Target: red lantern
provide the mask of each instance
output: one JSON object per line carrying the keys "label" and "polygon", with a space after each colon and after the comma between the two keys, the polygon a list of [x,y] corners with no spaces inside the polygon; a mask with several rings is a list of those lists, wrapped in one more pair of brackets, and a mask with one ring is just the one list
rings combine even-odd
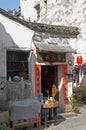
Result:
{"label": "red lantern", "polygon": [[82,64],[83,60],[82,56],[77,56],[77,64]]}

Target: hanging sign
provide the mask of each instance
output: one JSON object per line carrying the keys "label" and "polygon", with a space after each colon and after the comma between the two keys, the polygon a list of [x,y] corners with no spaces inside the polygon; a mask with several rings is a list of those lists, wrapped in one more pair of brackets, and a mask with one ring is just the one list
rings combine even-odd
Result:
{"label": "hanging sign", "polygon": [[38,54],[38,58],[37,56],[39,62],[66,62],[66,54],[64,53],[56,53],[50,52],[52,53],[48,52],[44,53],[46,52],[39,52]]}

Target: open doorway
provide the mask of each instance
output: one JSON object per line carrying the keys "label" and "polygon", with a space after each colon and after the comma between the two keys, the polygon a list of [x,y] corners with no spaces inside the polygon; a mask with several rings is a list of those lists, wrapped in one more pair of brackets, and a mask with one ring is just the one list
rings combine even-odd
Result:
{"label": "open doorway", "polygon": [[[51,66],[49,65],[45,66],[42,66],[41,71],[41,82],[42,92],[44,97],[51,96],[52,96],[52,85],[55,84],[58,90],[58,66],[54,65]],[[47,95],[46,90],[50,91],[49,92],[49,95]]]}

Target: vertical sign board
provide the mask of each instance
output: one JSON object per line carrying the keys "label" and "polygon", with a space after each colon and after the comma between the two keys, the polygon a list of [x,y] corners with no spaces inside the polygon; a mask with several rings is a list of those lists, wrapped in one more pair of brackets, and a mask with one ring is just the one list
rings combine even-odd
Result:
{"label": "vertical sign board", "polygon": [[63,64],[62,67],[62,73],[63,85],[62,83],[63,89],[63,96],[64,104],[68,104],[69,103],[68,96],[68,81],[67,83],[66,77],[68,66],[67,64]]}
{"label": "vertical sign board", "polygon": [[69,82],[68,85],[68,96],[70,97],[71,96],[73,92],[72,91],[72,82]]}
{"label": "vertical sign board", "polygon": [[39,64],[35,64],[35,96],[38,96],[41,92],[41,65]]}

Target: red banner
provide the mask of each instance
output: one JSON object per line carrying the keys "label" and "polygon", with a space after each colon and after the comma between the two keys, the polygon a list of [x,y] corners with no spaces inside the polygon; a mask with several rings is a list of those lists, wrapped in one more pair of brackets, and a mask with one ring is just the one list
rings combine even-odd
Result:
{"label": "red banner", "polygon": [[62,73],[63,85],[62,83],[63,89],[63,99],[64,97],[63,101],[64,99],[64,104],[68,104],[69,103],[68,96],[68,83],[66,79],[66,77],[68,66],[67,64],[63,64],[62,67]]}
{"label": "red banner", "polygon": [[38,96],[41,92],[41,65],[39,64],[35,64],[35,95]]}

